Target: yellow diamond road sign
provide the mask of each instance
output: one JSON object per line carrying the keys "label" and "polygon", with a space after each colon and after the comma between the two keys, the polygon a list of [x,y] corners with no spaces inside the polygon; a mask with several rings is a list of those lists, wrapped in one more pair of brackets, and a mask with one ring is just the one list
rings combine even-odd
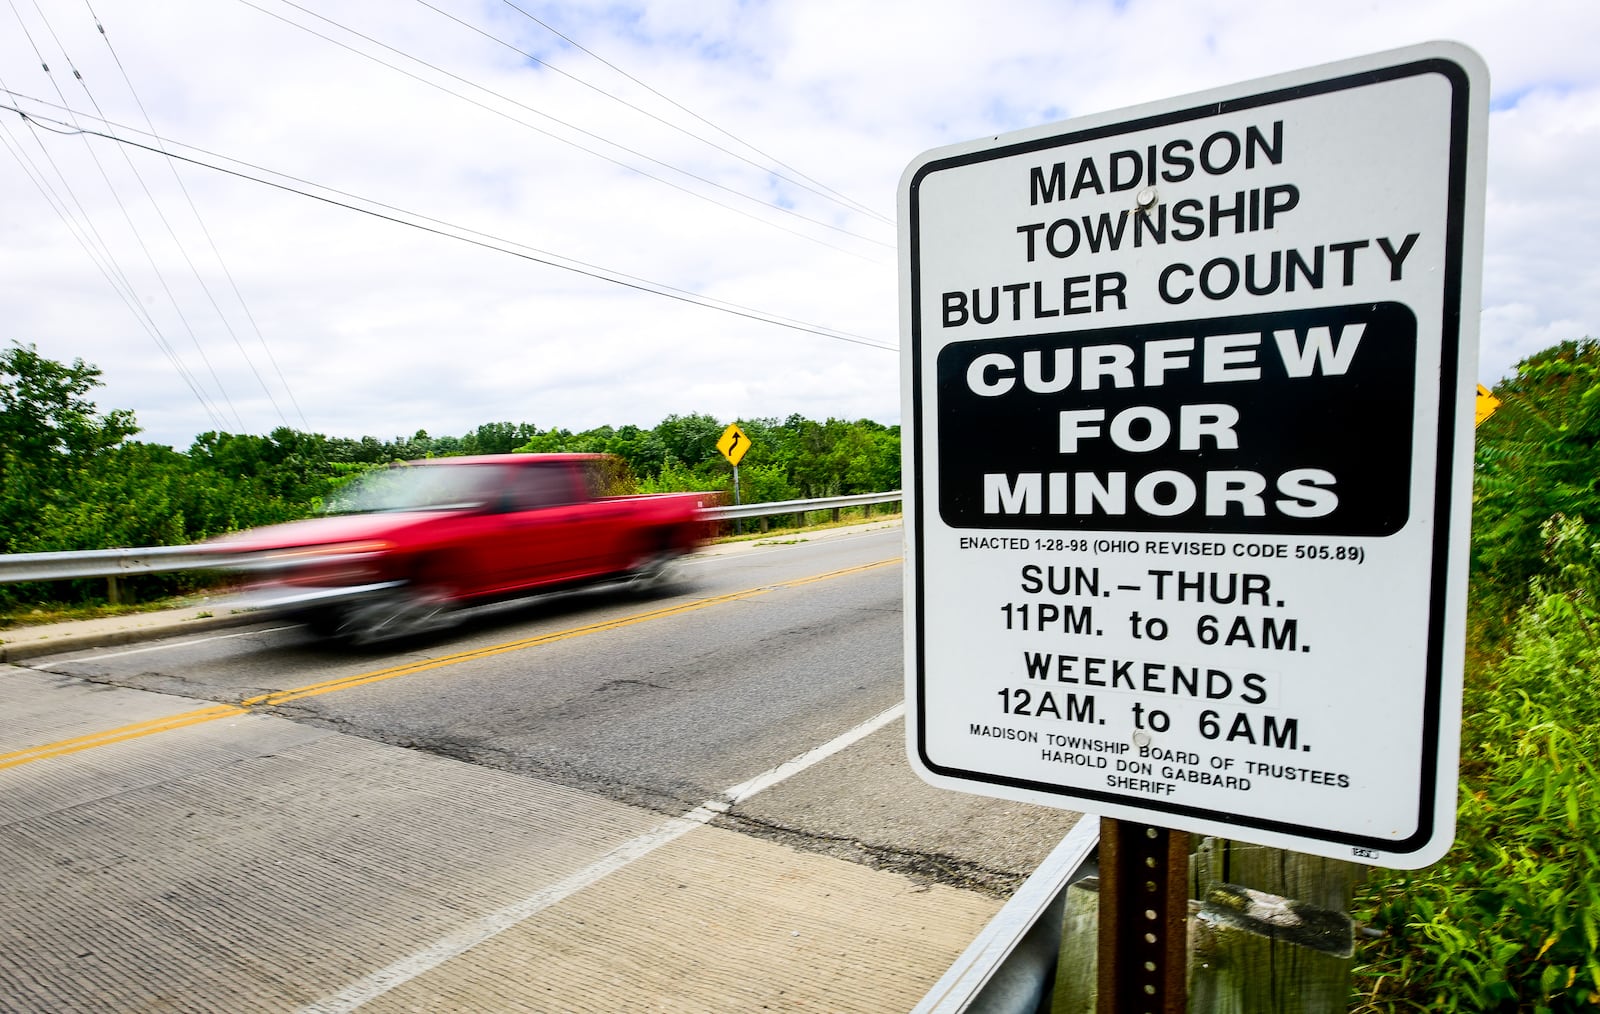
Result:
{"label": "yellow diamond road sign", "polygon": [[749,439],[736,424],[730,424],[724,431],[716,444],[717,448],[733,466],[737,466],[747,450],[750,443]]}

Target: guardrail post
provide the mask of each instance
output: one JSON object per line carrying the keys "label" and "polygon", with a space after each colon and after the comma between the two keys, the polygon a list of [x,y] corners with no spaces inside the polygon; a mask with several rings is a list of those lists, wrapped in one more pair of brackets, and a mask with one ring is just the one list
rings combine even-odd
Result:
{"label": "guardrail post", "polygon": [[110,605],[115,606],[120,604],[120,600],[118,580],[116,575],[107,576],[108,601]]}
{"label": "guardrail post", "polygon": [[1241,1014],[1342,1014],[1348,1009],[1353,947],[1353,924],[1347,913],[1353,892],[1367,870],[1355,864],[1244,843],[1206,838],[1193,861],[1193,894],[1200,899],[1200,911],[1193,926],[1190,995],[1195,1012],[1235,1011]]}

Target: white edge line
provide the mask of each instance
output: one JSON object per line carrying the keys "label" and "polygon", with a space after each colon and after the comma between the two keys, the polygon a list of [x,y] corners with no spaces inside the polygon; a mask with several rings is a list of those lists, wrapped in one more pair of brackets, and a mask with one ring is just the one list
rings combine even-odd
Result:
{"label": "white edge line", "polygon": [[433,969],[599,881],[726,812],[731,804],[742,802],[850,746],[905,714],[902,702],[833,739],[761,775],[723,791],[722,799],[710,800],[682,816],[667,821],[605,853],[593,863],[523,899],[481,917],[429,945],[374,972],[333,995],[301,1008],[298,1014],[345,1014]]}
{"label": "white edge line", "polygon": [[763,774],[725,790],[724,796],[731,803],[737,804],[844,749],[904,715],[904,703],[899,703],[830,741],[794,758]]}
{"label": "white edge line", "polygon": [[177,642],[165,641],[160,644],[117,652],[45,662],[26,667],[37,670],[46,670],[56,666],[99,661],[156,651],[202,644],[214,641],[292,629],[294,625],[276,627],[256,628],[230,634],[212,636]]}

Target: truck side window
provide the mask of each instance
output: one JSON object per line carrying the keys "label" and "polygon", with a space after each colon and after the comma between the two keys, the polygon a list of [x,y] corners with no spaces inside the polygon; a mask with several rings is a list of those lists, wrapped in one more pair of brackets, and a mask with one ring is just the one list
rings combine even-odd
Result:
{"label": "truck side window", "polygon": [[604,478],[599,467],[599,462],[591,461],[584,461],[581,472],[586,490],[591,499],[597,499],[607,495],[604,486]]}
{"label": "truck side window", "polygon": [[623,461],[614,457],[608,456],[583,462],[582,474],[587,492],[591,499],[626,495],[633,492],[633,484],[628,467]]}
{"label": "truck side window", "polygon": [[514,469],[508,499],[508,509],[515,511],[528,511],[573,502],[574,498],[570,473],[565,468],[534,465]]}

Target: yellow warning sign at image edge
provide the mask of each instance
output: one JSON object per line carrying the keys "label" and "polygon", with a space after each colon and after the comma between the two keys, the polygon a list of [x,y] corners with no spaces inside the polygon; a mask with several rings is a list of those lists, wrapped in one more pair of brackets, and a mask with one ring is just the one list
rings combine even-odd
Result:
{"label": "yellow warning sign at image edge", "polygon": [[1480,383],[1477,387],[1477,392],[1475,416],[1475,425],[1480,424],[1494,412],[1502,402]]}

